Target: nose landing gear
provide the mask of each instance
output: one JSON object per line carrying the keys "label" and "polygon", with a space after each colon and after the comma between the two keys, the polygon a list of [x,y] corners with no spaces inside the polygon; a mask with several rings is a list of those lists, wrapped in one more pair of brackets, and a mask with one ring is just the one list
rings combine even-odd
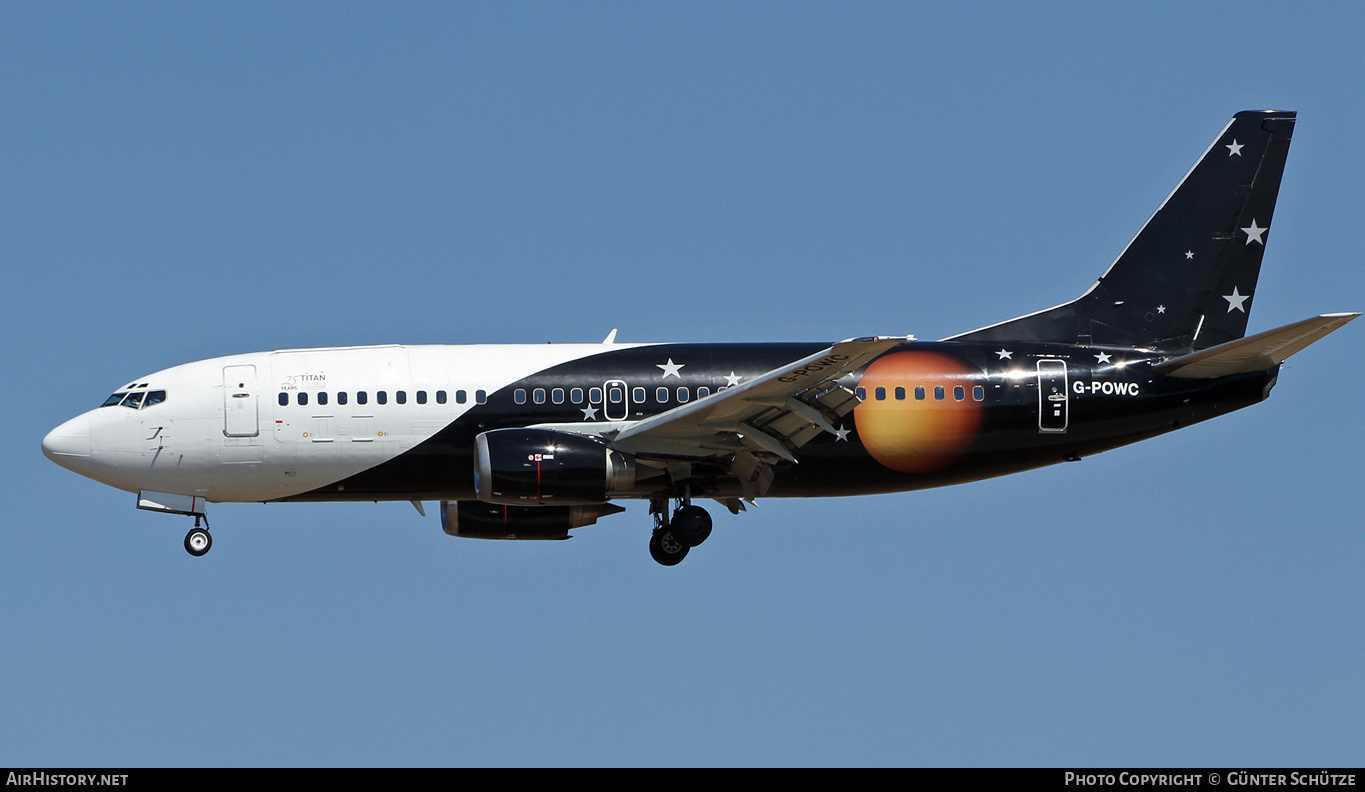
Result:
{"label": "nose landing gear", "polygon": [[655,561],[664,566],[672,566],[681,562],[692,548],[702,544],[710,535],[712,528],[712,519],[705,509],[690,504],[690,498],[683,496],[669,519],[668,498],[655,499],[651,501],[651,512],[654,516],[655,526],[649,544],[650,552]]}
{"label": "nose landing gear", "polygon": [[209,533],[206,518],[204,522],[204,527],[200,528],[200,517],[196,516],[195,527],[189,531],[184,540],[185,549],[192,556],[199,557],[204,555],[211,549],[212,539]]}

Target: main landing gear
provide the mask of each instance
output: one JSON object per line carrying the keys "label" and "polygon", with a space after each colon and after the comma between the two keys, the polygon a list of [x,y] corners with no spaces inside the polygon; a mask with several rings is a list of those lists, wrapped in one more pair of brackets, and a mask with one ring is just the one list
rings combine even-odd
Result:
{"label": "main landing gear", "polygon": [[186,551],[191,555],[197,557],[203,556],[211,549],[212,539],[209,533],[206,517],[204,520],[204,527],[200,528],[200,517],[196,515],[195,526],[185,537],[184,544]]}
{"label": "main landing gear", "polygon": [[701,507],[690,504],[690,498],[682,497],[670,518],[667,498],[652,499],[650,510],[654,517],[655,525],[649,545],[651,556],[661,565],[672,566],[681,562],[692,548],[701,544],[709,537],[712,529],[712,521],[708,512]]}

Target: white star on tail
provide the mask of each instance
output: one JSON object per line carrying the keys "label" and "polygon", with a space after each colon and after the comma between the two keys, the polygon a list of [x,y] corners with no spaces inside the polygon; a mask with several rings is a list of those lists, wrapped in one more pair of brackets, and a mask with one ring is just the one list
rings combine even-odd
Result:
{"label": "white star on tail", "polygon": [[675,364],[670,357],[666,364],[657,364],[655,365],[663,370],[663,379],[669,376],[673,376],[681,379],[680,370],[685,364]]}
{"label": "white star on tail", "polygon": [[1243,304],[1252,295],[1240,295],[1236,286],[1235,286],[1232,294],[1222,296],[1230,303],[1227,312],[1232,312],[1234,309],[1246,313]]}
{"label": "white star on tail", "polygon": [[1235,155],[1241,157],[1241,150],[1245,144],[1239,144],[1235,138],[1230,145],[1226,145],[1230,152],[1229,156]]}
{"label": "white star on tail", "polygon": [[836,442],[841,441],[847,442],[851,430],[849,430],[840,425],[836,431]]}
{"label": "white star on tail", "polygon": [[1259,227],[1256,220],[1254,218],[1251,226],[1240,229],[1246,233],[1248,237],[1246,243],[1248,245],[1254,241],[1264,246],[1263,234],[1268,230],[1268,227]]}

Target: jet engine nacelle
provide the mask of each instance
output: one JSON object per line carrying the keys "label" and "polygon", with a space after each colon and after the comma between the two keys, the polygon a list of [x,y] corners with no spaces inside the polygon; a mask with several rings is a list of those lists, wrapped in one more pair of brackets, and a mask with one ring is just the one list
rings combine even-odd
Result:
{"label": "jet engine nacelle", "polygon": [[611,450],[604,442],[593,437],[545,429],[516,428],[488,431],[477,436],[475,444],[475,488],[478,499],[488,503],[526,505],[567,504],[603,504],[614,494],[628,492],[635,485],[636,467],[634,457]]}
{"label": "jet engine nacelle", "polygon": [[466,538],[520,540],[560,540],[569,538],[568,530],[592,524],[600,517],[625,511],[623,507],[613,504],[562,506],[530,506],[493,504],[480,501],[442,501],[441,506],[441,524],[445,534]]}

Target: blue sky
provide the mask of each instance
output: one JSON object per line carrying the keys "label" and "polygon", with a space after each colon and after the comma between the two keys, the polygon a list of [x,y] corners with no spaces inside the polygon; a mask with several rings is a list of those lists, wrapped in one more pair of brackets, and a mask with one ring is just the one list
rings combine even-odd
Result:
{"label": "blue sky", "polygon": [[1362,12],[1357,4],[1187,3],[1108,4],[704,3],[0,4],[0,256],[9,286],[0,297],[15,427],[0,458],[7,513],[0,539],[0,765],[1360,765],[1365,712],[1360,465],[1363,327],[1351,325],[1292,359],[1267,403],[1079,463],[949,489],[856,499],[768,501],[739,518],[719,513],[713,538],[676,569],[651,562],[642,504],[557,544],[452,540],[407,504],[221,505],[211,510],[216,544],[203,560],[183,552],[184,520],[134,510],[134,497],[81,478],[42,458],[41,436],[132,378],[181,362],[237,352],[340,344],[598,341],[616,326],[622,341],[831,340],[874,333],[941,337],[1066,301],[1089,287],[1236,110],[1278,108],[1301,113],[1251,318],[1253,332],[1329,311],[1362,310]]}

